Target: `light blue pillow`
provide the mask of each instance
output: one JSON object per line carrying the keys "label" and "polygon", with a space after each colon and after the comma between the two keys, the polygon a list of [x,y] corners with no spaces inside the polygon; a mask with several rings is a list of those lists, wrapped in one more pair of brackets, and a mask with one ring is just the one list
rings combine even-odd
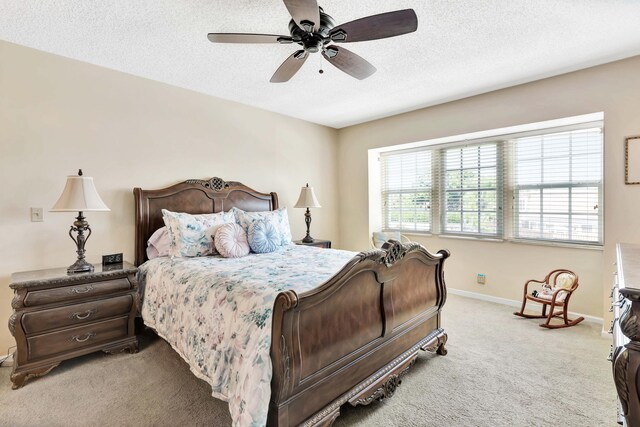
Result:
{"label": "light blue pillow", "polygon": [[281,244],[282,238],[277,228],[273,222],[268,220],[256,220],[249,225],[248,241],[251,250],[256,253],[267,253],[274,252]]}
{"label": "light blue pillow", "polygon": [[273,211],[251,212],[247,212],[234,207],[228,212],[232,212],[235,215],[237,223],[242,226],[247,234],[249,233],[249,226],[254,222],[258,220],[263,220],[270,221],[276,228],[281,239],[279,246],[284,245],[288,245],[292,243],[292,237],[288,217],[287,208],[281,208]]}

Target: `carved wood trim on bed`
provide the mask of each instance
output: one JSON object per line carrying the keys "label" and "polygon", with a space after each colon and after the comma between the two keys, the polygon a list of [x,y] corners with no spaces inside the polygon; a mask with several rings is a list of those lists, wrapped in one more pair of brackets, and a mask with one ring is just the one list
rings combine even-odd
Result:
{"label": "carved wood trim on bed", "polygon": [[264,193],[258,192],[238,182],[232,181],[225,181],[217,176],[209,179],[190,179],[163,189],[153,190],[143,190],[139,188],[134,188],[135,206],[135,265],[138,266],[147,260],[146,252],[147,242],[153,233],[164,225],[161,210],[166,209],[177,212],[184,212],[192,214],[215,213],[228,210],[234,207],[247,211],[261,211],[274,210],[278,208],[278,199],[276,193]]}
{"label": "carved wood trim on bed", "polygon": [[[273,371],[268,426],[328,426],[339,416],[341,404],[366,405],[375,400],[392,396],[414,362],[419,350],[432,351],[445,356],[446,332],[441,328],[440,313],[447,296],[443,272],[444,261],[450,254],[445,249],[433,254],[420,245],[391,241],[378,250],[359,253],[328,281],[313,290],[300,294],[290,291],[279,293],[273,307],[271,358]],[[213,178],[208,180],[189,180],[161,190],[134,189],[136,209],[136,266],[146,261],[146,242],[153,232],[163,225],[161,208],[196,214],[225,211],[234,206],[247,211],[271,210],[279,207],[276,193],[259,193],[239,183]]]}

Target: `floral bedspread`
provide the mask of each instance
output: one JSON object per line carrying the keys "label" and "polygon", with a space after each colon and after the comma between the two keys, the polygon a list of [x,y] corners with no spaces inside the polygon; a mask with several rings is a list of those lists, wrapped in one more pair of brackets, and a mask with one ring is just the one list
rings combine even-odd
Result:
{"label": "floral bedspread", "polygon": [[264,254],[253,254],[239,259],[227,259],[217,256],[186,258],[156,258],[140,266],[139,283],[144,293],[141,313],[145,324],[152,328],[174,348],[189,364],[193,373],[211,385],[213,397],[228,401],[234,426],[264,426],[267,420],[272,372],[270,356],[272,311],[275,298],[280,291],[291,289],[300,293],[318,286],[334,275],[354,256],[353,252],[289,245],[275,252]]}

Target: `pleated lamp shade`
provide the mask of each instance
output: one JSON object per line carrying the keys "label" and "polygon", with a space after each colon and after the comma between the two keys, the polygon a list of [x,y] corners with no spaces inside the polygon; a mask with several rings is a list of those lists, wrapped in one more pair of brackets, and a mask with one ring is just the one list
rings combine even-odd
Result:
{"label": "pleated lamp shade", "polygon": [[110,211],[99,195],[95,187],[92,177],[73,175],[75,176],[68,176],[65,187],[62,194],[49,212],[77,212],[100,211]]}

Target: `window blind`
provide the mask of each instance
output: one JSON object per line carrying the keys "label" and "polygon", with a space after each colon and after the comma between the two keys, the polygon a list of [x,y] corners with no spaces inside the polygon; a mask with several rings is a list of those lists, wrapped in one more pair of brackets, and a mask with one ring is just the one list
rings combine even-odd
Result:
{"label": "window blind", "polygon": [[471,141],[462,141],[401,151],[389,151],[380,154],[381,172],[382,226],[384,230],[397,231],[430,232],[436,234],[594,245],[603,245],[603,136],[602,121],[597,121],[547,129],[534,130]]}
{"label": "window blind", "polygon": [[513,211],[513,238],[520,239],[553,241],[601,245],[603,241],[602,176],[602,127],[584,129],[515,138],[509,141],[509,161],[512,171]]}
{"label": "window blind", "polygon": [[428,150],[413,150],[415,151],[382,153],[380,157],[381,167],[381,185],[382,207],[383,229],[390,231],[407,231],[430,232],[432,227],[432,215],[431,211],[432,193],[432,152]]}
{"label": "window blind", "polygon": [[441,233],[493,237],[502,236],[502,174],[501,142],[487,142],[481,144],[442,148],[440,152],[441,158],[439,179],[441,190]]}

